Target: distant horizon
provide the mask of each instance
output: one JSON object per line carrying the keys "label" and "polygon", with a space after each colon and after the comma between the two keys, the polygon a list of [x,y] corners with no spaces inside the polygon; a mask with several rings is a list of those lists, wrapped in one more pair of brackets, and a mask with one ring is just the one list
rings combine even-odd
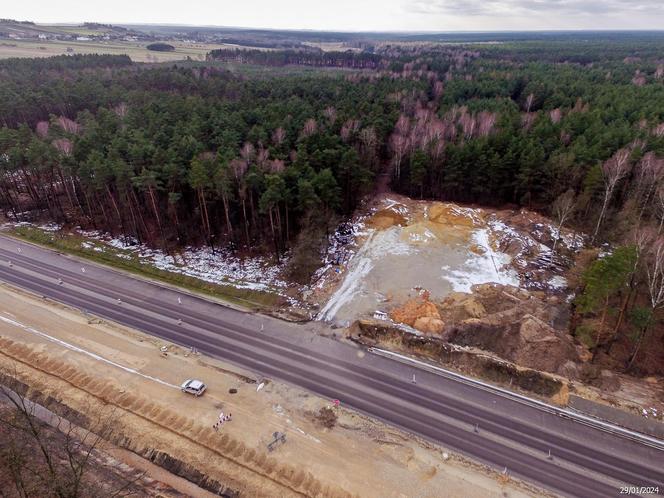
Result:
{"label": "distant horizon", "polygon": [[360,34],[364,33],[387,34],[426,34],[430,35],[443,34],[487,34],[498,33],[502,34],[517,33],[616,33],[643,32],[664,33],[664,28],[632,28],[628,29],[610,28],[602,29],[592,28],[565,29],[561,28],[545,29],[496,29],[474,30],[467,29],[445,30],[413,30],[401,29],[382,30],[378,29],[372,30],[317,29],[313,28],[282,28],[259,26],[224,25],[214,24],[195,24],[171,22],[116,22],[95,20],[50,22],[46,21],[35,21],[31,19],[10,19],[17,22],[31,22],[39,26],[79,26],[89,23],[117,26],[139,26],[146,27],[150,26],[200,28],[211,28],[245,30],[274,31],[341,33]]}
{"label": "distant horizon", "polygon": [[25,0],[3,6],[0,17],[16,19],[30,19],[36,17],[33,22],[47,24],[94,22],[86,19],[103,19],[108,24],[232,27],[240,29],[305,30],[355,33],[359,32],[430,33],[465,32],[573,31],[596,30],[599,25],[602,31],[661,30],[664,25],[664,3],[660,0],[499,0],[366,0],[337,0],[332,4],[302,0],[282,0],[277,6],[264,0],[245,0],[233,3],[210,0],[193,0],[186,5],[172,0],[144,0],[140,2],[125,0],[110,2],[94,0],[62,0],[58,2],[47,0]]}
{"label": "distant horizon", "polygon": [[[188,27],[220,28],[231,29],[277,31],[314,32],[339,33],[367,33],[432,34],[465,33],[470,34],[511,33],[576,33],[587,32],[591,33],[595,32],[599,33],[610,32],[660,32],[664,33],[664,28],[603,29],[500,29],[478,30],[401,30],[397,29],[389,30],[344,30],[338,29],[284,28],[262,27],[227,25],[216,25],[168,23],[100,23],[101,24],[108,24],[120,26],[168,26],[175,27],[179,26]],[[87,22],[96,22],[94,21],[84,21]]]}

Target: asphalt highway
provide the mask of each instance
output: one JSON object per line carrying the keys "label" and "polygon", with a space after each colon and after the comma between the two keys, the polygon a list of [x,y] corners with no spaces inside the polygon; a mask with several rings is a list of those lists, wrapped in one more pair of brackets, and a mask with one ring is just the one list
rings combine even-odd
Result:
{"label": "asphalt highway", "polygon": [[0,235],[0,280],[186,347],[190,347],[256,374],[295,385],[327,398],[341,400],[342,404],[513,475],[565,496],[590,497],[620,496],[621,486],[656,487],[664,495],[664,451],[660,448],[596,428],[490,391],[366,351],[353,345],[313,331],[321,324],[292,324],[261,315],[239,311],[199,297],[5,237]]}

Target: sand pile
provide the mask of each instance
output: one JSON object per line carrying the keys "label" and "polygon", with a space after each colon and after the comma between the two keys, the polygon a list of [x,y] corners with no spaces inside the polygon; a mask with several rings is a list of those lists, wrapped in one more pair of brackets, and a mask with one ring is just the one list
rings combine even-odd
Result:
{"label": "sand pile", "polygon": [[367,226],[378,229],[385,229],[394,226],[405,226],[407,223],[407,218],[400,211],[397,206],[393,206],[377,211],[372,217],[367,220]]}
{"label": "sand pile", "polygon": [[495,353],[501,357],[522,366],[561,374],[566,362],[579,362],[579,352],[572,339],[566,331],[566,307],[555,298],[543,296],[513,287],[494,284],[473,286],[473,294],[455,293],[447,297],[440,305],[440,316],[448,324],[442,335],[445,340],[458,345],[474,347]]}
{"label": "sand pile", "polygon": [[561,374],[571,362],[577,364],[580,360],[580,351],[566,331],[567,322],[566,307],[558,298],[510,286],[495,284],[473,285],[471,293],[452,292],[440,302],[432,301],[429,291],[421,291],[419,295],[392,309],[388,316],[395,322],[408,325],[425,334],[439,337],[451,343],[475,348],[494,353],[503,358],[522,366]]}
{"label": "sand pile", "polygon": [[408,325],[422,332],[430,334],[441,334],[445,325],[435,304],[430,301],[430,297],[428,291],[423,291],[420,296],[409,300],[404,304],[392,310],[389,315],[391,319],[396,322]]}

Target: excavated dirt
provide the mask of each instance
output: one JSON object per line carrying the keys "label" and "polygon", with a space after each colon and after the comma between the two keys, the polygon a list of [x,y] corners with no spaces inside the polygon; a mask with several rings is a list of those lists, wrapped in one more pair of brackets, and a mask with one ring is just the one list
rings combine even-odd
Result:
{"label": "excavated dirt", "polygon": [[[587,399],[620,408],[648,419],[664,420],[664,381],[658,377],[640,379],[612,372],[590,362],[592,355],[584,346],[576,343],[567,332],[568,308],[560,297],[498,284],[474,285],[471,293],[452,293],[442,300],[436,301],[423,291],[404,305],[394,309],[389,318],[398,324],[383,320],[360,320],[349,331],[353,339],[367,345],[384,347],[408,354],[420,355],[471,375],[538,395],[565,406],[570,391]],[[442,332],[428,330],[424,327],[418,327],[418,317],[436,315],[444,324]]]}
{"label": "excavated dirt", "polygon": [[443,331],[444,325],[436,305],[429,300],[429,293],[425,291],[420,297],[408,300],[404,305],[391,310],[389,315],[392,320],[408,325],[420,331],[433,334],[438,334]]}
{"label": "excavated dirt", "polygon": [[[357,319],[370,317],[375,311],[385,312],[418,296],[420,288],[428,290],[434,299],[441,299],[454,292],[470,292],[472,286],[490,282],[562,294],[566,287],[565,273],[573,254],[582,246],[583,238],[563,230],[554,258],[550,253],[557,232],[547,219],[528,211],[495,211],[440,202],[418,201],[392,194],[384,194],[352,222],[355,244],[350,247],[335,247],[329,258],[333,263],[327,265],[314,290],[314,298],[322,302],[318,319],[347,325]],[[426,324],[421,322],[421,327],[433,331],[441,328],[439,323],[433,323],[426,317]]]}
{"label": "excavated dirt", "polygon": [[[473,293],[464,298],[460,295],[450,296],[440,303],[441,315],[448,325],[441,335],[442,339],[458,345],[474,347],[492,352],[521,366],[564,375],[569,373],[568,362],[578,363],[583,349],[575,343],[566,331],[567,306],[555,297],[537,296],[532,293],[511,287],[494,284],[485,284],[472,287]],[[555,325],[563,326],[555,329]]]}
{"label": "excavated dirt", "polygon": [[391,310],[389,316],[395,322],[407,325],[422,333],[436,337],[453,344],[480,349],[494,353],[502,358],[521,366],[569,376],[574,371],[569,364],[577,365],[585,349],[576,345],[566,331],[567,307],[559,298],[531,292],[514,287],[496,284],[473,285],[471,293],[453,292],[441,301],[433,302],[427,291],[422,291],[420,295]]}
{"label": "excavated dirt", "polygon": [[373,320],[359,320],[348,330],[349,338],[367,346],[377,346],[410,355],[415,355],[455,369],[468,375],[487,380],[499,385],[536,395],[562,405],[567,404],[567,387],[563,378],[533,369],[524,368],[475,348],[454,345],[436,336],[418,335],[405,331],[401,328],[383,321]]}

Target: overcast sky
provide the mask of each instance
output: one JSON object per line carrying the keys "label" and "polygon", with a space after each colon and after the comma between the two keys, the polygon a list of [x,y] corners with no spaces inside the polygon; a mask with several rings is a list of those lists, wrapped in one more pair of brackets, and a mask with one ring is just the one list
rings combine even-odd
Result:
{"label": "overcast sky", "polygon": [[664,25],[664,0],[335,0],[331,1],[301,0],[42,0],[0,0],[0,17],[41,22],[75,22],[88,21],[124,23],[161,23],[275,28],[344,30],[397,30],[401,31],[424,30],[432,31],[481,30],[586,29],[662,29]]}

